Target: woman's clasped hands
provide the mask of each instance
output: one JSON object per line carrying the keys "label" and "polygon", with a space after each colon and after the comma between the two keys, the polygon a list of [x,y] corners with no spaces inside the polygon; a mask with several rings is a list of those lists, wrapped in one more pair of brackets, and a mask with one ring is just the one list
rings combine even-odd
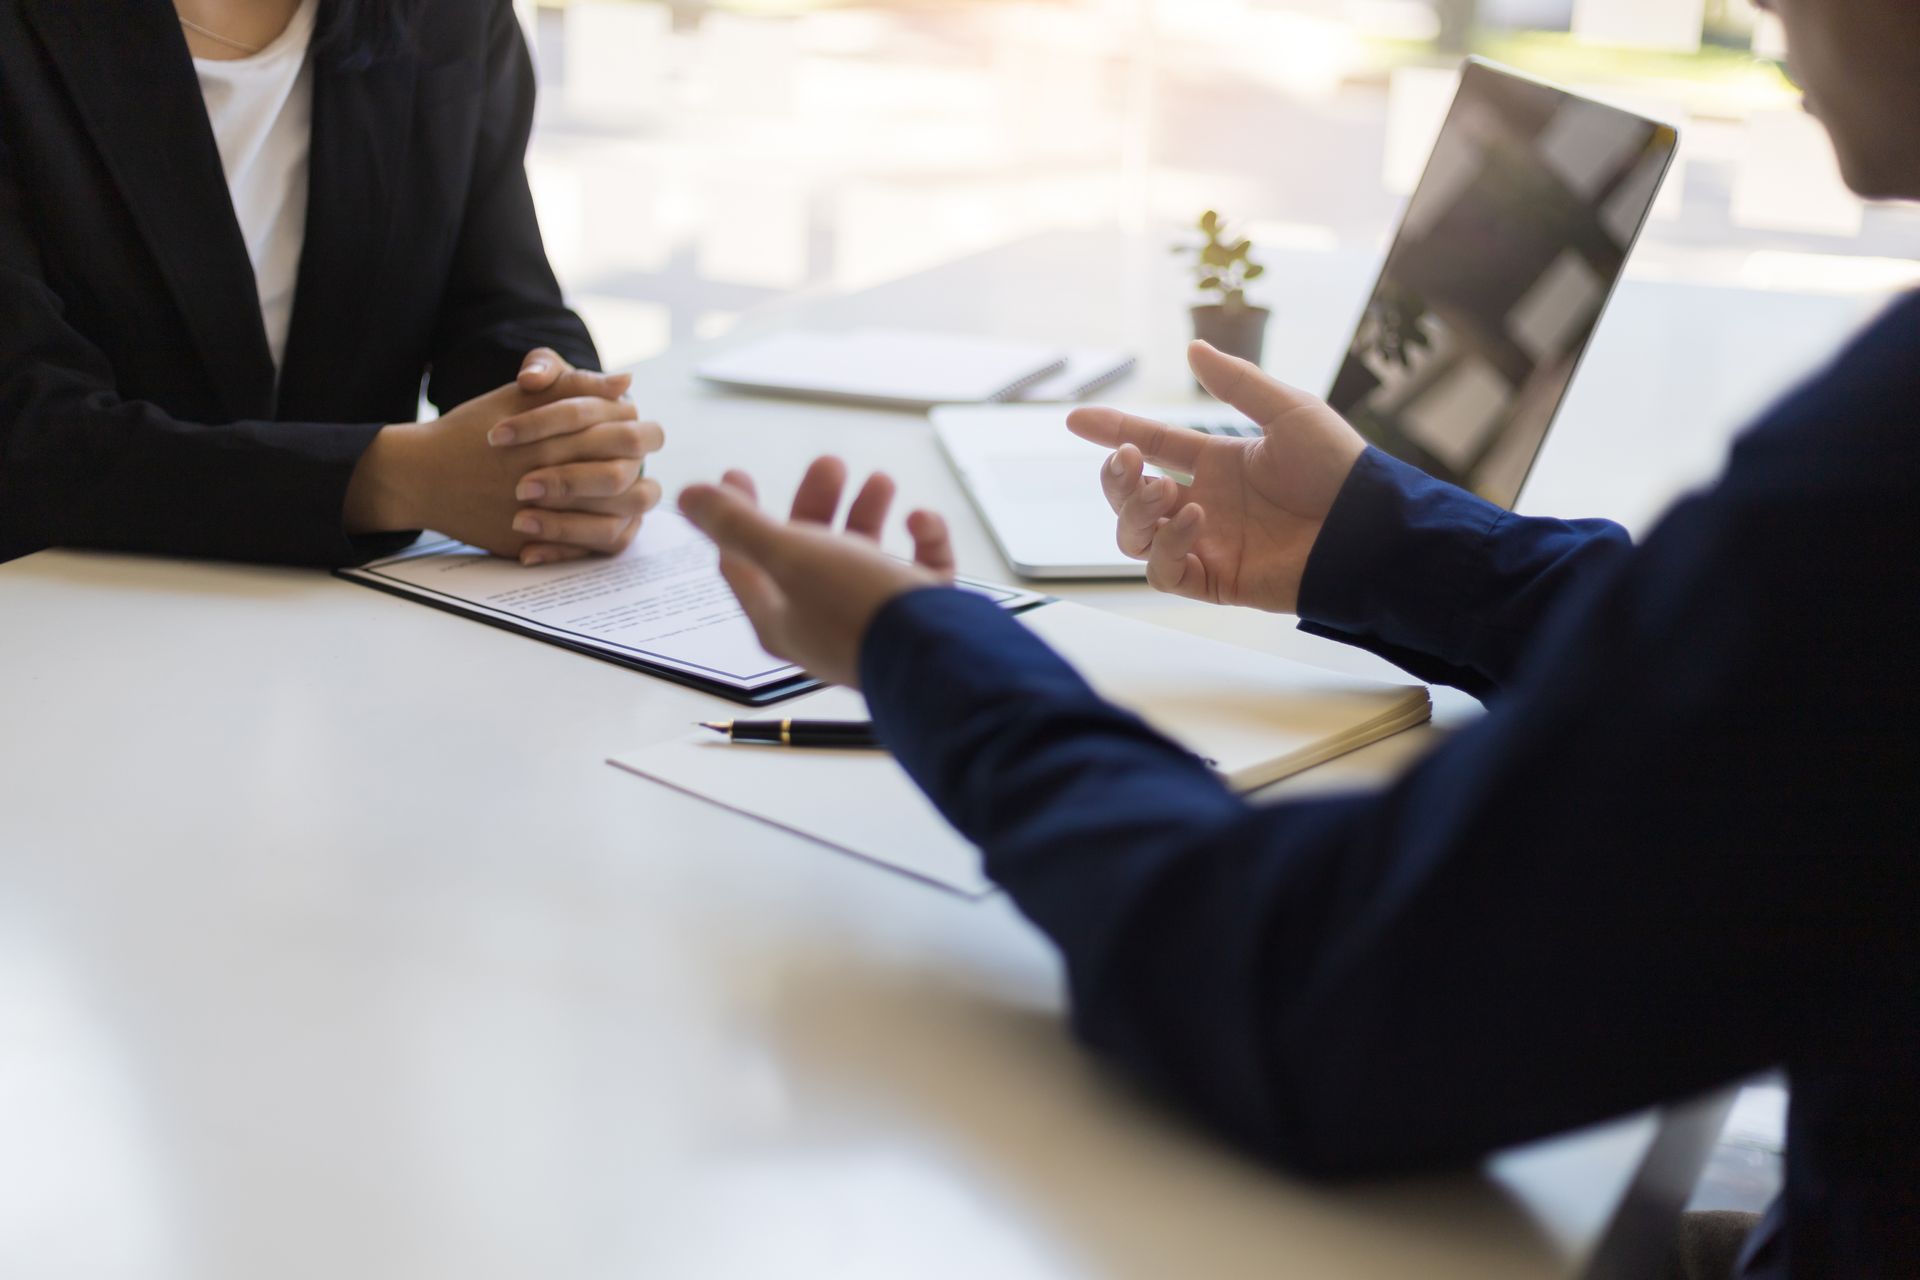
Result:
{"label": "woman's clasped hands", "polygon": [[346,510],[348,529],[357,533],[427,528],[529,565],[621,552],[632,542],[646,513],[661,501],[660,485],[645,476],[646,459],[665,444],[661,425],[640,419],[637,408],[624,398],[631,376],[576,369],[551,349],[529,352],[515,382],[463,403],[434,421],[391,425],[381,431],[363,457],[349,488]]}

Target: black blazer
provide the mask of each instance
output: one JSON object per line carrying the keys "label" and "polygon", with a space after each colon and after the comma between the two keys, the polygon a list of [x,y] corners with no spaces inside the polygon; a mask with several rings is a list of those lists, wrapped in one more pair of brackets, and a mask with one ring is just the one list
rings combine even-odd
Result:
{"label": "black blazer", "polygon": [[284,366],[277,386],[250,266],[186,44],[169,0],[134,0],[102,9],[65,0],[0,0],[0,560],[53,544],[327,565],[364,557],[375,541],[345,537],[341,511],[351,471],[381,425],[415,419],[424,374],[431,400],[443,409],[512,380],[526,351],[547,344],[580,366],[599,367],[587,330],[564,305],[541,242],[523,166],[535,95],[531,64],[509,0],[427,0],[412,53],[354,71],[315,56],[309,215]]}

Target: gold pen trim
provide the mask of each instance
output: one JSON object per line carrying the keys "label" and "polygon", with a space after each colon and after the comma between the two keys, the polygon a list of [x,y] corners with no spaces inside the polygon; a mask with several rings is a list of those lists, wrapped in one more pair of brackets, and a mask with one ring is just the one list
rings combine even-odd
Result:
{"label": "gold pen trim", "polygon": [[786,719],[781,721],[781,745],[790,747],[792,743],[791,729],[792,725],[791,719]]}

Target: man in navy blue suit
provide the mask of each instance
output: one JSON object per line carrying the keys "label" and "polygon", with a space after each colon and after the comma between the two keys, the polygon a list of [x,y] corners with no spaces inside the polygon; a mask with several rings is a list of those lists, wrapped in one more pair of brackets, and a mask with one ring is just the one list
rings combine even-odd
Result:
{"label": "man in navy blue suit", "polygon": [[[1439,1166],[1783,1066],[1793,1083],[1786,1190],[1737,1262],[1744,1277],[1920,1276],[1920,294],[1900,301],[1831,365],[1742,436],[1720,481],[1679,504],[1639,546],[1610,523],[1519,518],[1383,455],[1325,405],[1203,345],[1191,357],[1201,381],[1265,428],[1256,441],[1208,438],[1101,409],[1075,413],[1072,430],[1114,450],[1102,477],[1122,542],[1162,591],[1301,615],[1304,628],[1348,641],[1487,700],[1487,713],[1384,793],[1250,808],[1186,753],[1096,695],[1037,639],[984,600],[940,585],[952,568],[945,526],[927,511],[909,517],[918,565],[889,560],[873,545],[893,492],[875,476],[833,532],[846,472],[832,459],[815,464],[785,525],[759,513],[744,474],[685,492],[682,509],[723,548],[722,567],[770,650],[867,693],[882,737],[946,815],[984,850],[989,872],[1064,953],[1078,1034],[1239,1142],[1309,1175],[1372,1175]],[[1788,27],[1794,67],[1861,194],[1920,199],[1920,5],[1910,0],[1771,0]],[[1191,486],[1144,474],[1148,463],[1191,474]]]}

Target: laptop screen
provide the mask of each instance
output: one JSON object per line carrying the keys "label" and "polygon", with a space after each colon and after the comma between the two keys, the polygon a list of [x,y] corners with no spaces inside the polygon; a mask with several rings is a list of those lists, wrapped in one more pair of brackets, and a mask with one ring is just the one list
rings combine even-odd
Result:
{"label": "laptop screen", "polygon": [[1506,507],[1513,506],[1658,190],[1678,142],[1673,128],[1471,61],[1328,399],[1381,449]]}

